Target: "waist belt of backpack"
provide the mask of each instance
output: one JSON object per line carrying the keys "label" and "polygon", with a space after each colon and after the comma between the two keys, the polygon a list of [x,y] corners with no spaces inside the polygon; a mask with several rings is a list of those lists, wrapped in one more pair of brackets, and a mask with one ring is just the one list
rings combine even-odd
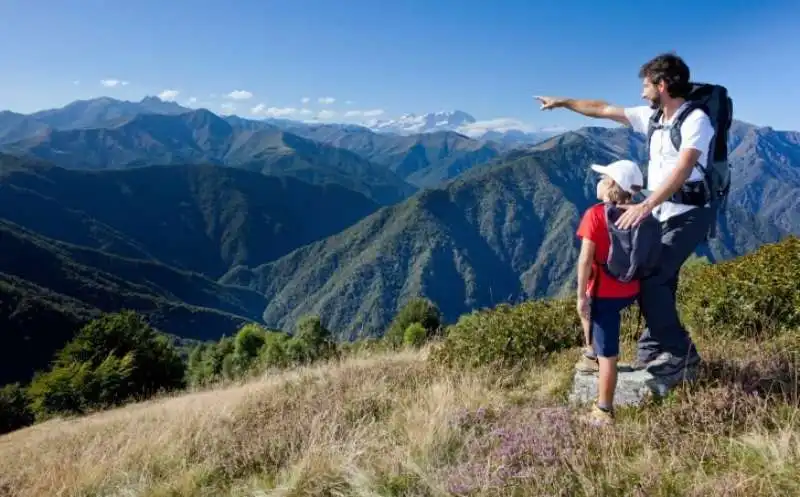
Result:
{"label": "waist belt of backpack", "polygon": [[709,200],[706,187],[703,181],[686,182],[680,189],[667,200],[675,203],[696,206],[704,206]]}

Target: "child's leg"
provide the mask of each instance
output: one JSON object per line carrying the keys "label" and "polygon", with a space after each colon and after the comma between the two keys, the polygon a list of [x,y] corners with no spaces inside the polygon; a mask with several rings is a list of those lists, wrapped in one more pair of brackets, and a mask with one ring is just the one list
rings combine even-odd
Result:
{"label": "child's leg", "polygon": [[617,356],[611,357],[598,357],[599,370],[598,391],[598,396],[597,405],[603,410],[613,411],[613,401],[617,379]]}
{"label": "child's leg", "polygon": [[617,380],[617,361],[619,353],[619,339],[621,319],[621,311],[631,303],[633,299],[595,299],[591,314],[592,336],[599,363],[598,394],[597,406],[608,411],[613,411],[613,401]]}

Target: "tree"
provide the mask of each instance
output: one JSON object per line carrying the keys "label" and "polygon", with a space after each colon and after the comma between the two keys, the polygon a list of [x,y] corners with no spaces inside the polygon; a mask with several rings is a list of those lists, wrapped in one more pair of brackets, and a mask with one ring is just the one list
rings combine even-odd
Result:
{"label": "tree", "polygon": [[28,400],[24,390],[19,383],[4,385],[0,390],[0,434],[6,433],[23,427],[32,424],[34,420],[33,414],[28,405]]}
{"label": "tree", "polygon": [[418,323],[426,330],[426,338],[432,336],[439,328],[441,324],[441,315],[439,310],[435,304],[428,299],[419,297],[410,300],[397,314],[390,325],[389,330],[385,333],[385,338],[391,345],[396,347],[402,345],[405,333],[409,326],[414,323]]}
{"label": "tree", "polygon": [[292,339],[285,333],[276,331],[267,333],[266,341],[260,352],[260,359],[263,365],[268,368],[273,367],[283,368],[289,365],[291,358],[288,350],[288,345]]}
{"label": "tree", "polygon": [[309,362],[329,357],[335,352],[336,346],[330,331],[322,325],[320,318],[317,316],[305,316],[298,321],[295,333],[291,341],[287,346],[290,357],[297,362]]}
{"label": "tree", "polygon": [[163,390],[171,390],[185,386],[183,361],[165,336],[159,334],[148,325],[141,316],[129,310],[117,313],[107,314],[86,324],[66,346],[59,351],[50,372],[36,374],[29,388],[32,408],[39,419],[57,413],[81,413],[94,408],[103,408],[120,404],[129,400],[149,397]]}
{"label": "tree", "polygon": [[258,357],[260,352],[266,341],[266,331],[256,324],[247,324],[240,329],[235,338],[234,353],[236,367],[241,375],[249,371],[253,363]]}
{"label": "tree", "polygon": [[427,336],[427,331],[422,324],[415,322],[410,325],[405,331],[403,341],[405,345],[412,347],[419,347],[423,345]]}
{"label": "tree", "polygon": [[237,334],[235,340],[235,352],[239,355],[247,357],[256,357],[260,349],[264,344],[266,340],[266,332],[256,324],[246,324]]}

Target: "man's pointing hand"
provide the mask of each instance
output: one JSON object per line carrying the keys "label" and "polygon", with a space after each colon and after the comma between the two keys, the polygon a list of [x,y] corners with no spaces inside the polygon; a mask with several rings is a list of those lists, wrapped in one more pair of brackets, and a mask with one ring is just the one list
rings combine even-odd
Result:
{"label": "man's pointing hand", "polygon": [[536,99],[541,102],[541,110],[547,110],[559,107],[563,105],[564,99],[555,97],[539,96],[535,96]]}

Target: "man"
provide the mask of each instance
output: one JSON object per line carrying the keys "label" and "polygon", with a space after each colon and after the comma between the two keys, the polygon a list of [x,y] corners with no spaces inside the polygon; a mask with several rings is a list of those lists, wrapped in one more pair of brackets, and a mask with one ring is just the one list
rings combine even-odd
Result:
{"label": "man", "polygon": [[683,105],[690,88],[690,70],[682,59],[675,54],[662,54],[643,64],[638,72],[643,84],[642,98],[650,102],[649,106],[625,108],[615,106],[603,101],[537,96],[543,110],[565,108],[589,117],[610,119],[631,127],[635,131],[647,134],[648,122],[654,111],[660,108],[662,112],[661,123],[664,127],[654,131],[650,142],[646,189],[652,192],[644,201],[627,209],[616,224],[623,229],[636,225],[650,213],[662,223],[664,244],[659,273],[642,281],[639,303],[647,327],[639,338],[637,360],[631,365],[638,369],[645,368],[654,375],[671,376],[680,372],[685,367],[694,367],[701,361],[692,341],[679,319],[676,306],[676,293],[680,268],[688,257],[704,239],[714,218],[710,206],[695,206],[677,202],[678,198],[673,196],[686,184],[694,185],[703,178],[695,164],[706,164],[714,131],[708,116],[698,108],[688,114],[680,129],[681,139],[680,151],[675,149],[669,135],[669,125]]}

